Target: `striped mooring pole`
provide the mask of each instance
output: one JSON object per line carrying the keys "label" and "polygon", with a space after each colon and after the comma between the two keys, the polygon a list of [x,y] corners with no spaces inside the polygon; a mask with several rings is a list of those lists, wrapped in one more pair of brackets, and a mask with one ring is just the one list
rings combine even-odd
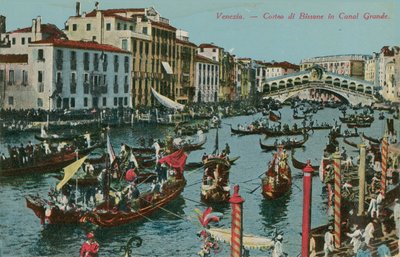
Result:
{"label": "striped mooring pole", "polygon": [[382,171],[381,176],[381,193],[384,198],[385,196],[386,190],[386,186],[387,176],[386,178],[387,170],[388,151],[388,138],[387,133],[385,133],[382,141],[381,156],[382,157],[381,162],[381,167]]}
{"label": "striped mooring pole", "polygon": [[234,194],[230,197],[229,201],[231,204],[232,210],[231,233],[231,257],[242,257],[243,233],[243,204],[245,200],[239,195],[239,185],[234,185]]}
{"label": "striped mooring pole", "polygon": [[310,248],[310,238],[309,234],[310,234],[311,223],[311,219],[312,187],[312,175],[314,171],[311,165],[310,159],[309,161],[308,159],[306,167],[303,170],[303,208],[302,231],[302,248],[301,257],[308,257]]}
{"label": "striped mooring pole", "polygon": [[334,230],[335,246],[336,248],[340,248],[341,244],[341,156],[339,152],[337,152],[333,154],[333,158],[334,162],[333,161],[334,169]]}

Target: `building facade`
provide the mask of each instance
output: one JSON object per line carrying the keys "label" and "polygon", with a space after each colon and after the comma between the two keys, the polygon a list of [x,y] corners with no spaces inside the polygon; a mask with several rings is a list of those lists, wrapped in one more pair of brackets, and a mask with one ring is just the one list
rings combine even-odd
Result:
{"label": "building facade", "polygon": [[[131,75],[132,85],[132,102],[134,106],[142,105],[149,106],[156,104],[154,98],[151,93],[151,88],[173,100],[178,100],[182,102],[190,101],[189,92],[194,96],[193,84],[194,74],[189,72],[194,72],[194,55],[193,51],[194,46],[190,44],[187,35],[187,41],[180,39],[176,28],[170,25],[168,19],[161,17],[159,13],[153,8],[139,8],[117,9],[99,10],[97,5],[95,10],[88,13],[82,13],[78,4],[76,13],[77,14],[66,21],[65,32],[70,39],[79,40],[88,40],[112,45],[130,51],[132,55],[132,71]],[[186,68],[182,71],[183,66],[179,65],[178,56],[183,56],[178,53],[179,49],[184,52],[185,66],[188,62],[192,67]],[[191,60],[186,57],[189,50]],[[185,79],[181,79],[182,75]]]}
{"label": "building facade", "polygon": [[350,76],[362,79],[364,79],[364,69],[365,61],[372,57],[368,55],[362,55],[352,54],[350,55],[339,55],[316,57],[303,59],[300,64],[300,70],[302,71],[307,69],[315,65],[318,65],[324,68],[326,71],[343,75]]}
{"label": "building facade", "polygon": [[195,91],[194,102],[203,103],[214,102],[218,102],[219,99],[218,94],[220,85],[219,72],[219,64],[218,62],[208,58],[201,55],[196,55],[195,60],[195,65],[196,69],[195,74],[196,74],[195,83]]}
{"label": "building facade", "polygon": [[266,62],[256,61],[256,73],[257,89],[259,92],[263,92],[263,85],[266,79],[282,76],[292,73],[298,72],[300,68],[299,67],[298,65],[293,64],[286,61],[280,62]]}
{"label": "building facade", "polygon": [[0,48],[0,75],[3,82],[0,85],[3,93],[2,98],[2,107],[16,109],[39,108],[47,110],[66,109],[116,108],[120,106],[131,107],[130,93],[131,85],[129,78],[131,59],[130,53],[114,46],[88,42],[67,40],[64,34],[53,25],[49,24],[41,24],[39,18],[33,20],[32,26],[7,33],[4,47]]}

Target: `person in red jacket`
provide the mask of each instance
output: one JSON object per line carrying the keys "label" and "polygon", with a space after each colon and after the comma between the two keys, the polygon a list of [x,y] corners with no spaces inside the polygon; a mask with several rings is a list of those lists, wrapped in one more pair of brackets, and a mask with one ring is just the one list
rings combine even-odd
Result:
{"label": "person in red jacket", "polygon": [[95,241],[94,234],[91,232],[87,234],[87,236],[88,240],[85,242],[83,244],[80,251],[80,257],[98,257],[99,245],[96,240]]}

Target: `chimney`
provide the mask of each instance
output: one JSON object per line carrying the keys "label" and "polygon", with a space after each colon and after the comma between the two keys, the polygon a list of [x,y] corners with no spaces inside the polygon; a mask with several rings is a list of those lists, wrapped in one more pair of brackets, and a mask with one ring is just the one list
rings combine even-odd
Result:
{"label": "chimney", "polygon": [[32,19],[32,25],[31,32],[34,34],[36,34],[36,19]]}
{"label": "chimney", "polygon": [[6,33],[6,17],[1,15],[0,16],[0,34]]}
{"label": "chimney", "polygon": [[36,29],[37,33],[41,33],[41,16],[38,16],[36,19]]}
{"label": "chimney", "polygon": [[81,6],[79,1],[77,1],[76,4],[76,16],[78,16],[79,18],[81,11]]}

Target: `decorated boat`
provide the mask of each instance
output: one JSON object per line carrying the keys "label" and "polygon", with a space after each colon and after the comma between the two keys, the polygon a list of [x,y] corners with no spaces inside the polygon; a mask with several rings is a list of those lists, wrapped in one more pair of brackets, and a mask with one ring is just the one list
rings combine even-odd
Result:
{"label": "decorated boat", "polygon": [[202,180],[201,193],[201,197],[202,201],[209,203],[220,203],[227,202],[230,196],[229,171],[231,166],[229,160],[224,155],[220,155],[207,158],[204,162],[204,171]]}
{"label": "decorated boat", "polygon": [[[274,155],[274,157],[267,170],[264,177],[262,179],[262,194],[265,198],[273,200],[283,196],[290,190],[292,182],[291,171],[289,166],[287,163],[287,156],[285,152],[280,151],[280,153]],[[280,156],[278,159],[278,154]]]}
{"label": "decorated boat", "polygon": [[332,129],[333,127],[332,125],[326,124],[328,125],[324,125],[314,126],[309,129],[313,130],[325,130]]}
{"label": "decorated boat", "polygon": [[[33,210],[36,216],[40,218],[42,224],[75,224],[89,222],[102,227],[112,227],[127,224],[146,217],[160,209],[178,197],[186,185],[186,181],[183,175],[183,171],[187,157],[186,153],[182,149],[159,160],[160,164],[165,164],[171,168],[171,174],[165,182],[161,186],[159,192],[147,192],[140,194],[137,198],[133,199],[123,209],[121,204],[126,196],[124,191],[117,192],[111,187],[108,188],[109,196],[105,195],[105,201],[100,202],[95,208],[89,209],[84,206],[76,205],[71,208],[64,206],[60,206],[59,202],[48,201],[38,196],[32,195],[26,196],[27,207]],[[57,185],[57,190],[61,190],[62,188],[76,172],[83,163],[85,158],[83,158],[66,167],[64,179]]]}
{"label": "decorated boat", "polygon": [[308,134],[305,134],[303,140],[297,141],[292,141],[290,140],[282,144],[278,145],[279,144],[273,145],[269,145],[263,144],[261,139],[259,139],[259,143],[262,150],[265,151],[269,151],[278,150],[279,147],[283,147],[281,148],[286,149],[298,148],[303,147],[304,143],[308,140]]}
{"label": "decorated boat", "polygon": [[0,166],[0,175],[7,176],[14,176],[18,175],[29,174],[48,173],[57,171],[72,163],[81,156],[87,155],[95,149],[104,146],[105,142],[100,142],[90,147],[80,150],[73,150],[73,149],[46,155],[40,160],[34,160],[33,163],[29,163],[20,165],[16,165],[17,162],[11,157],[1,161]]}

